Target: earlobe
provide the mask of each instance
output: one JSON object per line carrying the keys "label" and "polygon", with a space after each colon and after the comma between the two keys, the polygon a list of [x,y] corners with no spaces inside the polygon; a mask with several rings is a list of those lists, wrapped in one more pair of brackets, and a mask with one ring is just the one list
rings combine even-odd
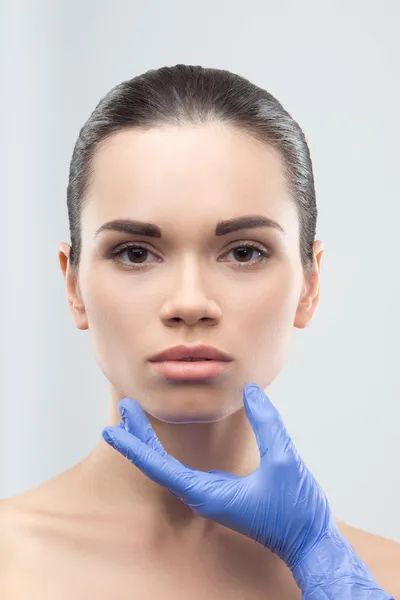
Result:
{"label": "earlobe", "polygon": [[86,313],[85,307],[82,301],[78,298],[75,294],[73,298],[68,298],[69,305],[72,315],[74,321],[77,328],[81,330],[86,330],[89,328]]}
{"label": "earlobe", "polygon": [[300,329],[306,328],[312,320],[316,307],[315,300],[317,300],[318,304],[318,296],[313,302],[311,298],[302,301],[297,310],[295,319],[294,323],[294,327]]}
{"label": "earlobe", "polygon": [[73,317],[76,327],[81,330],[87,330],[89,329],[85,309],[80,309],[73,305],[72,310],[74,311],[73,313]]}
{"label": "earlobe", "polygon": [[313,270],[306,275],[306,282],[301,299],[298,306],[294,323],[294,327],[301,329],[307,327],[311,321],[319,304],[320,294],[320,278],[321,260],[324,249],[322,242],[318,240],[314,242],[314,261]]}
{"label": "earlobe", "polygon": [[69,261],[70,245],[61,242],[59,250],[59,260],[62,272],[65,280],[68,305],[77,328],[81,330],[88,330],[88,324],[84,304],[79,296],[79,286],[77,276],[71,268]]}
{"label": "earlobe", "polygon": [[316,310],[319,303],[320,294],[319,287],[315,297],[309,296],[301,301],[297,310],[295,319],[294,323],[294,327],[299,329],[306,328],[310,323],[314,315]]}

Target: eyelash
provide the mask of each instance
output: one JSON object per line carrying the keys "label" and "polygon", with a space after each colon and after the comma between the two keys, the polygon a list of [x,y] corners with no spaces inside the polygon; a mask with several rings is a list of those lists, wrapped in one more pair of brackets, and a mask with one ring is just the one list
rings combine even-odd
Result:
{"label": "eyelash", "polygon": [[[260,262],[264,262],[269,259],[270,255],[266,248],[254,242],[244,242],[238,244],[227,251],[228,253],[239,248],[249,248],[257,250],[261,253],[261,260],[256,262],[256,266]],[[133,249],[142,249],[152,253],[153,252],[146,247],[136,243],[127,243],[122,246],[120,246],[111,252],[109,256],[112,259],[120,262],[119,257],[128,250]],[[147,267],[147,264],[142,263],[138,264],[132,263],[128,266],[123,262],[126,268],[134,270],[141,270]],[[249,269],[254,267],[254,262],[249,264],[250,263],[237,263],[239,269],[245,268]]]}

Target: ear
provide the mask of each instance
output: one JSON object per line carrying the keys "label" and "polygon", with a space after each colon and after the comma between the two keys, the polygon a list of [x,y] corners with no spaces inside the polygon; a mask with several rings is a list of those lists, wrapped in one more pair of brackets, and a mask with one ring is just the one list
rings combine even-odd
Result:
{"label": "ear", "polygon": [[61,243],[59,247],[59,260],[61,268],[66,284],[66,288],[68,304],[74,321],[78,329],[85,330],[89,328],[84,304],[80,297],[79,285],[77,272],[71,267],[69,260],[69,256],[71,248],[67,243]]}
{"label": "ear", "polygon": [[305,284],[303,290],[295,316],[294,327],[301,329],[308,326],[312,319],[319,303],[320,293],[320,282],[321,260],[324,249],[323,242],[318,240],[313,243],[313,252],[314,258],[312,270],[305,275]]}

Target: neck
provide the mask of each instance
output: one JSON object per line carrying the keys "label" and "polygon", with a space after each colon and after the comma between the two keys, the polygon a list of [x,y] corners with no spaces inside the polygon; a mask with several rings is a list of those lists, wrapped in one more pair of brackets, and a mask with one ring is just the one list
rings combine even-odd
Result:
{"label": "neck", "polygon": [[[138,517],[152,523],[152,528],[155,534],[167,530],[174,534],[182,534],[203,537],[221,526],[198,516],[181,501],[169,493],[167,489],[152,481],[134,465],[101,438],[97,446],[81,463],[84,484],[95,496],[96,507],[100,510],[116,512],[129,521],[137,521]],[[203,471],[220,470],[242,476],[248,475],[259,466],[259,452],[254,433],[243,408],[219,422],[203,423],[170,424],[157,419],[147,414],[148,419],[165,450],[179,461],[195,469]],[[112,398],[107,426],[117,425],[122,421],[117,407],[119,399]]]}

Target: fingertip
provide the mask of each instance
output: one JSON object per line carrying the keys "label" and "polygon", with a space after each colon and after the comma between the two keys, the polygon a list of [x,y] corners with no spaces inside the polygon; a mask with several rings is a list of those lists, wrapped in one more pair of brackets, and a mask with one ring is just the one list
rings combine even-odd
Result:
{"label": "fingertip", "polygon": [[256,383],[252,382],[245,386],[245,390],[246,396],[256,397],[259,393],[261,390],[261,389]]}
{"label": "fingertip", "polygon": [[114,443],[114,439],[113,436],[108,427],[104,429],[103,428],[102,435],[103,439],[109,444],[113,444]]}
{"label": "fingertip", "polygon": [[118,403],[118,409],[121,414],[123,413],[120,411],[126,411],[128,407],[127,405],[130,403],[130,399],[128,398],[122,398]]}
{"label": "fingertip", "polygon": [[249,384],[245,386],[244,398],[246,402],[252,402],[256,403],[259,401],[261,389],[254,383]]}

